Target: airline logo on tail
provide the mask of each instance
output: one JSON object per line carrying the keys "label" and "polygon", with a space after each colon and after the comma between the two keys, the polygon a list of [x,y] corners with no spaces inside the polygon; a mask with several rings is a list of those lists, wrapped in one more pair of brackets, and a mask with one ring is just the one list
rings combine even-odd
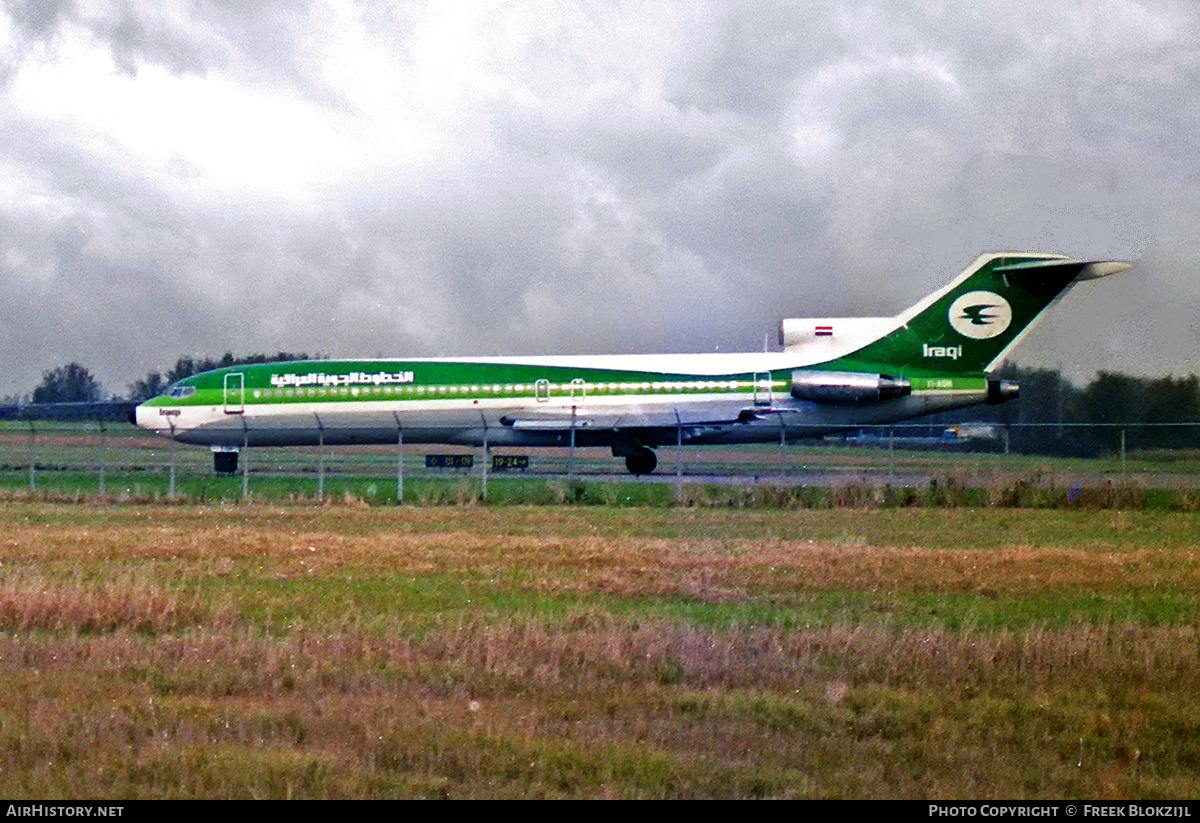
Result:
{"label": "airline logo on tail", "polygon": [[1006,299],[990,291],[973,291],[962,295],[951,304],[948,313],[948,318],[955,331],[966,337],[979,340],[995,337],[1003,333],[1012,322],[1012,308]]}

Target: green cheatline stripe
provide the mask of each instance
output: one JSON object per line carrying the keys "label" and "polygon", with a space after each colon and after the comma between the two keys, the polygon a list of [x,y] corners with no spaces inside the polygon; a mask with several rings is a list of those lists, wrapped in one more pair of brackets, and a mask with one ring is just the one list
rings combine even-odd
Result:
{"label": "green cheatline stripe", "polygon": [[[428,361],[320,361],[262,364],[224,369],[195,376],[187,381],[198,389],[186,398],[159,397],[149,402],[153,405],[174,406],[183,405],[208,406],[226,403],[226,376],[241,375],[242,396],[248,405],[356,401],[441,401],[466,398],[479,399],[522,400],[542,398],[565,399],[574,391],[592,397],[647,397],[714,394],[752,395],[759,386],[752,372],[716,376],[571,368],[564,366]],[[984,377],[939,374],[912,378],[913,392],[976,392],[987,387]],[[771,379],[771,392],[787,392],[790,381],[776,379],[777,371]],[[237,383],[231,385],[230,397],[237,395]],[[871,366],[855,370],[871,371]]]}
{"label": "green cheatline stripe", "polygon": [[[756,387],[755,372],[721,375],[701,375],[518,364],[432,361],[320,361],[299,363],[293,362],[233,367],[197,375],[187,380],[197,391],[186,398],[161,397],[149,402],[153,405],[211,405],[223,403],[227,391],[226,378],[239,375],[246,402],[337,402],[345,399],[414,400],[449,399],[460,397],[536,398],[540,396],[568,396],[572,390],[603,395],[627,394],[637,396],[669,394],[752,393]],[[790,384],[785,380],[771,379],[772,390],[784,390]],[[232,381],[228,387],[236,393],[240,383]]]}

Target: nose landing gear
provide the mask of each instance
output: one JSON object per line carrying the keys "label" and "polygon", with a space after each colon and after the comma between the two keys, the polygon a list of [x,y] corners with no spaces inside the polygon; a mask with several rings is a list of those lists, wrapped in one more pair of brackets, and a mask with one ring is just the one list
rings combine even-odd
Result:
{"label": "nose landing gear", "polygon": [[229,476],[237,473],[239,453],[236,449],[217,449],[212,449],[214,473],[218,475]]}

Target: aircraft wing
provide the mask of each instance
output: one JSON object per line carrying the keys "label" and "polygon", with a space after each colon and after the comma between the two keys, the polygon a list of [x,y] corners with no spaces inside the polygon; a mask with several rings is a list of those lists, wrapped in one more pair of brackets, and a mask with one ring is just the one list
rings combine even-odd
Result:
{"label": "aircraft wing", "polygon": [[631,410],[620,412],[577,412],[573,417],[569,409],[538,411],[522,411],[503,416],[500,423],[520,431],[531,431],[549,432],[568,431],[573,427],[577,430],[606,430],[664,428],[673,428],[678,426],[725,425],[746,421],[745,413],[740,405],[722,407],[717,410],[710,408],[695,408]]}

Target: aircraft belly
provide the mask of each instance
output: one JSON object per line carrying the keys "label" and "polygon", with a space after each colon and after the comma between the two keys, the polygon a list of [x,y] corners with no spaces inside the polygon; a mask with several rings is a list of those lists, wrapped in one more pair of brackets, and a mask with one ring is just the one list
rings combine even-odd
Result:
{"label": "aircraft belly", "polygon": [[[720,444],[778,442],[782,436],[786,441],[827,435],[868,426],[877,426],[915,418],[931,413],[977,404],[983,399],[983,392],[947,392],[915,394],[878,403],[836,405],[802,401],[791,401],[758,411],[758,417],[743,424],[713,428],[697,434],[684,442]],[[665,445],[676,441],[663,439]]]}
{"label": "aircraft belly", "polygon": [[402,429],[405,443],[433,443],[477,445],[483,443],[485,425],[489,444],[503,445],[542,442],[536,438],[524,438],[502,424],[500,418],[508,409],[482,409],[474,406],[431,408],[399,408],[395,404],[347,405],[298,404],[292,407],[247,408],[243,414],[225,414],[219,410],[171,430],[157,432],[188,444],[232,447],[247,446],[359,445],[395,444]]}
{"label": "aircraft belly", "polygon": [[[969,399],[959,396],[938,396],[922,393],[875,403],[868,403],[860,405],[826,405],[805,403],[796,413],[784,412],[782,425],[803,430],[811,430],[813,434],[829,433],[866,426],[876,426],[911,419],[934,412],[978,403],[983,395],[979,393],[972,393]],[[776,432],[781,424],[776,422]]]}
{"label": "aircraft belly", "polygon": [[439,443],[474,446],[487,442],[497,446],[569,446],[573,429],[576,446],[609,446],[620,434],[633,434],[646,446],[664,446],[685,443],[753,443],[817,436],[865,426],[880,425],[981,402],[980,392],[924,392],[882,402],[840,405],[776,398],[771,406],[749,407],[744,399],[725,400],[665,399],[660,402],[582,404],[572,413],[570,406],[547,406],[542,404],[424,407],[414,404],[297,404],[293,406],[248,407],[242,414],[227,414],[221,408],[184,409],[157,432],[189,444],[233,447],[242,446],[367,445],[396,443],[401,429],[406,443]]}

